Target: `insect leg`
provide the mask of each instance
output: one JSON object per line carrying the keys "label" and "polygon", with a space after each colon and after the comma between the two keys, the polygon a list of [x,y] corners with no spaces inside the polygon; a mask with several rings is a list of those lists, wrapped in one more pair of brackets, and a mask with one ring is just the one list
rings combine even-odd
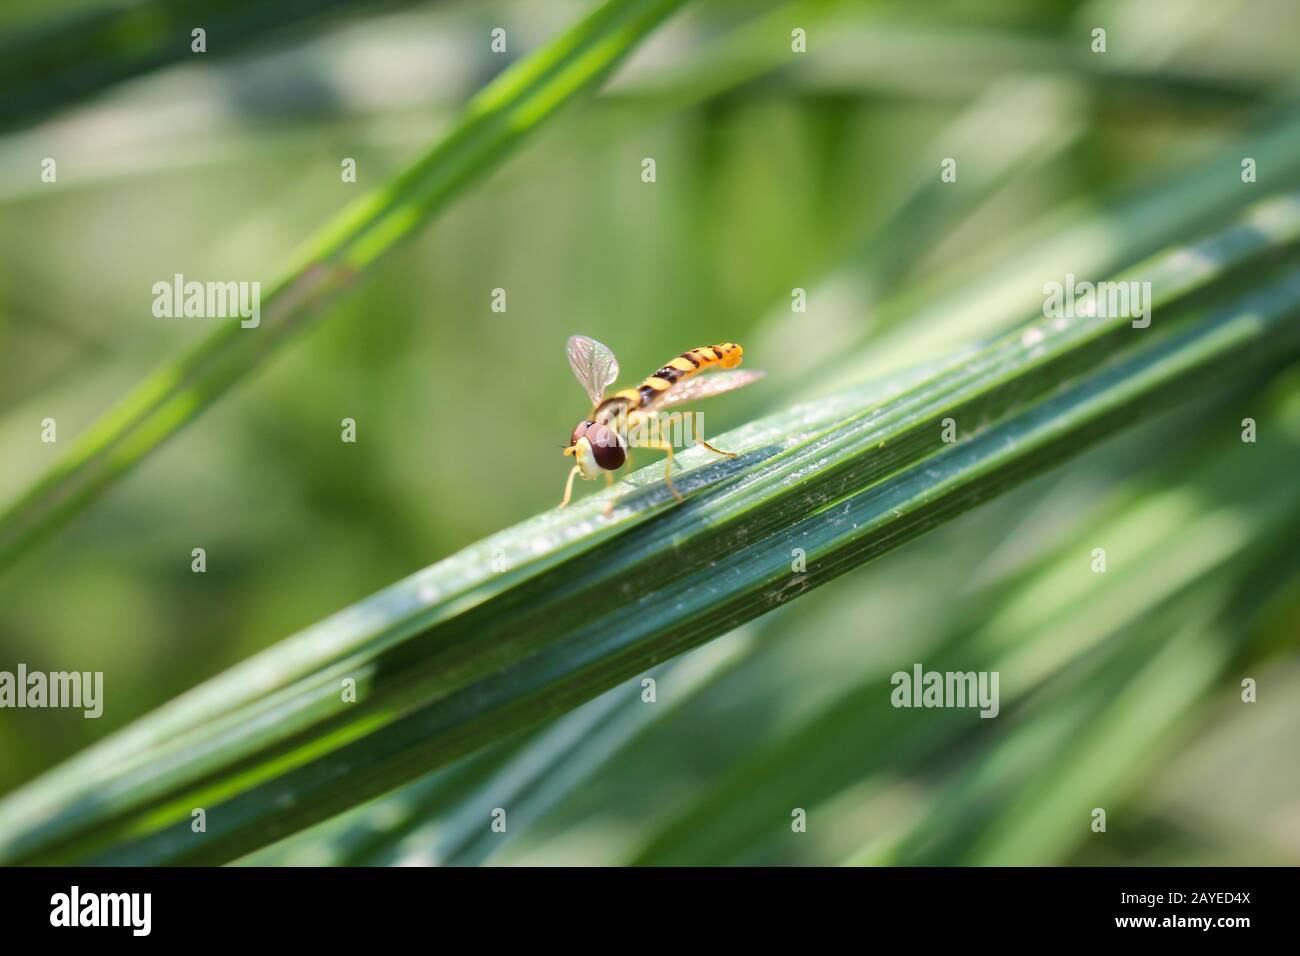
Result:
{"label": "insect leg", "polygon": [[710,451],[721,456],[733,457],[737,457],[738,453],[721,450],[713,446],[709,443],[701,438],[697,440],[697,444],[701,445]]}
{"label": "insect leg", "polygon": [[715,447],[706,441],[702,434],[702,428],[697,428],[696,443],[704,447],[710,451],[721,456],[737,457],[737,453],[722,450]]}
{"label": "insect leg", "polygon": [[557,510],[562,509],[568,505],[571,499],[574,480],[577,477],[581,470],[579,466],[575,465],[571,470],[567,479],[563,498]]}
{"label": "insect leg", "polygon": [[672,445],[665,441],[654,442],[643,446],[662,451],[666,454],[665,465],[665,481],[669,490],[678,502],[685,500],[673,483],[671,473],[674,457]]}
{"label": "insect leg", "polygon": [[[612,497],[606,502],[603,513],[606,517],[612,514],[615,504],[616,499]],[[607,488],[612,488],[614,483],[612,472],[606,471],[605,477]]]}

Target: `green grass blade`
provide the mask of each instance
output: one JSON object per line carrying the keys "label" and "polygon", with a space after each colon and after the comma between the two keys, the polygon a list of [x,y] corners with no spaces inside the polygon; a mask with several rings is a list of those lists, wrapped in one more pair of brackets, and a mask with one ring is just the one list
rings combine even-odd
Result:
{"label": "green grass blade", "polygon": [[[856,390],[752,424],[724,438],[742,456],[693,470],[677,481],[693,498],[674,508],[653,467],[635,475],[611,518],[602,517],[603,495],[523,523],[388,588],[219,677],[34,783],[0,805],[0,860],[35,862],[80,859],[125,863],[222,863],[313,824],[593,696],[910,540],[1161,407],[1274,369],[1300,351],[1300,284],[1295,247],[1300,235],[1300,198],[1286,195],[1247,211],[1238,222],[1191,246],[1180,246],[1130,271],[1156,287],[1155,318],[1149,329],[1134,329],[1125,317],[1038,318],[882,401],[877,392]],[[208,810],[207,832],[192,833],[189,813],[198,806]],[[944,444],[941,421],[955,418],[962,440]],[[343,702],[339,689],[348,677],[357,682],[359,702]],[[807,573],[791,573],[793,548],[807,552]],[[703,463],[704,452],[683,454],[687,467]]]}
{"label": "green grass blade", "polygon": [[[680,865],[742,863],[750,853],[777,850],[795,854],[809,850],[786,827],[790,806],[803,806],[824,828],[833,798],[847,790],[870,792],[911,771],[928,780],[952,753],[966,753],[1018,717],[1025,701],[1053,681],[1088,669],[1087,660],[1123,656],[1130,635],[1166,632],[1171,609],[1218,588],[1223,580],[1245,578],[1291,539],[1300,505],[1300,487],[1275,487],[1264,493],[1243,479],[1252,473],[1285,473],[1300,466],[1300,443],[1291,432],[1266,448],[1237,444],[1241,454],[1229,453],[1236,435],[1207,436],[1156,474],[1134,475],[1107,506],[1090,514],[1022,574],[956,608],[943,641],[916,658],[934,671],[997,671],[1001,676],[1002,716],[987,722],[964,710],[905,711],[890,705],[890,667],[862,673],[857,684],[805,721],[733,768],[659,827],[633,861],[641,864]],[[936,820],[966,821],[987,801],[987,790],[958,771],[951,783],[953,812],[916,813],[900,833],[879,834],[858,862],[899,861],[903,841],[940,831]],[[1101,543],[1123,562],[1103,576],[1086,572],[1091,549]],[[1059,731],[1075,724],[1074,695],[1063,694]],[[1267,419],[1285,432],[1300,421],[1292,411],[1285,425],[1273,409]],[[1054,735],[1043,746],[1068,758]],[[984,760],[973,754],[970,766],[979,769]],[[952,861],[957,852],[927,859]]]}
{"label": "green grass blade", "polygon": [[[89,96],[99,94],[112,85],[195,56],[191,49],[191,30],[200,25],[207,31],[208,57],[221,58],[287,30],[322,26],[354,8],[374,5],[355,0],[289,0],[275,3],[253,0],[130,0],[10,26],[0,41],[0,128],[18,126]],[[388,0],[389,9],[399,6],[398,0]]]}
{"label": "green grass blade", "polygon": [[37,539],[85,505],[267,359],[275,347],[299,331],[383,255],[426,222],[471,183],[496,166],[560,108],[600,82],[684,0],[610,0],[576,26],[502,74],[469,103],[461,120],[442,141],[392,182],[353,203],[303,245],[263,301],[261,324],[248,330],[236,322],[226,324],[190,352],[158,369],[119,404],[94,423],[34,486],[0,514],[0,569],[14,560]]}
{"label": "green grass blade", "polygon": [[919,280],[882,303],[873,315],[872,331],[883,330],[867,350],[858,341],[842,336],[836,352],[818,356],[821,375],[806,377],[812,388],[838,388],[870,376],[1008,328],[1040,303],[1043,277],[1062,278],[1065,272],[1102,277],[1202,231],[1242,204],[1242,182],[1223,170],[1236,167],[1242,156],[1267,157],[1278,190],[1300,189],[1300,113],[1293,100],[1273,110],[1260,127],[1195,159],[1142,175],[1142,183],[1124,187],[1111,197],[1077,197],[954,266]]}
{"label": "green grass blade", "polygon": [[[919,812],[896,832],[882,835],[851,858],[857,864],[1049,865],[1063,863],[1091,837],[1091,810],[1102,806],[1112,819],[1123,820],[1126,800],[1175,742],[1190,735],[1197,707],[1214,688],[1231,687],[1229,662],[1258,642],[1257,611],[1273,593],[1295,584],[1296,555],[1285,539],[1294,537],[1295,502],[1273,527],[1258,527],[1259,536],[1239,535],[1233,560],[1154,609],[1137,627],[1116,633],[1086,676],[1068,675],[1048,685],[983,746],[971,745],[929,801],[918,801]],[[1223,509],[1229,519],[1245,517]]]}
{"label": "green grass blade", "polygon": [[[750,644],[715,643],[701,654],[669,662],[654,673],[666,699],[652,707],[643,702],[640,680],[623,683],[561,717],[498,756],[470,769],[462,764],[436,771],[372,803],[348,812],[238,861],[242,865],[473,865],[485,863],[536,820],[565,799],[654,722],[666,717],[744,655]],[[493,807],[509,807],[508,829],[494,833],[488,825]],[[478,753],[465,763],[476,763],[497,747]]]}

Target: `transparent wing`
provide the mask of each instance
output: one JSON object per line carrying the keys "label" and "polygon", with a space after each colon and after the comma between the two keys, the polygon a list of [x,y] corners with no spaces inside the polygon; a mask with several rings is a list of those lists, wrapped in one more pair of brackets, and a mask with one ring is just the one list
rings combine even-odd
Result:
{"label": "transparent wing", "polygon": [[613,351],[601,343],[587,336],[575,335],[569,338],[566,344],[566,353],[573,372],[586,391],[593,405],[597,405],[602,401],[606,387],[618,378],[619,366]]}
{"label": "transparent wing", "polygon": [[652,410],[687,402],[696,401],[743,387],[763,377],[765,373],[757,370],[743,370],[707,372],[664,391],[651,405]]}

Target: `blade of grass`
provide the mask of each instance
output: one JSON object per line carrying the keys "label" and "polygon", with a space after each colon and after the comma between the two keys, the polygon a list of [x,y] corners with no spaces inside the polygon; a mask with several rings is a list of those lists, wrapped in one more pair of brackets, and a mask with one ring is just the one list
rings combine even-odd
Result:
{"label": "blade of grass", "polygon": [[[494,778],[449,813],[443,808],[436,821],[414,828],[405,839],[356,862],[371,865],[483,865],[552,808],[656,720],[661,719],[717,676],[718,672],[733,665],[744,644],[706,647],[690,659],[677,659],[655,670],[657,694],[663,697],[652,706],[641,700],[642,687],[636,678],[591,701],[557,721]],[[509,827],[505,833],[493,833],[488,825],[492,807],[509,807]]]}
{"label": "blade of grass", "polygon": [[[1300,466],[1300,442],[1283,437],[1267,447],[1241,446],[1242,454],[1222,453],[1235,436],[1209,437],[1157,473],[1133,481],[1104,508],[1089,515],[1044,558],[987,596],[977,596],[953,616],[950,635],[922,658],[928,671],[997,671],[1001,676],[1002,718],[985,722],[962,710],[905,711],[890,705],[890,671],[910,667],[912,658],[863,674],[858,685],[763,751],[735,766],[707,791],[668,817],[631,862],[646,865],[738,864],[789,837],[788,808],[800,805],[812,814],[849,787],[913,770],[932,772],[941,755],[966,749],[969,739],[1012,719],[1027,697],[1088,659],[1122,653],[1126,633],[1143,634],[1186,599],[1213,589],[1226,578],[1243,578],[1293,536],[1300,509],[1300,486],[1276,486],[1263,493],[1243,477],[1260,473],[1286,473]],[[1113,560],[1112,573],[1097,576],[1086,571],[1091,549],[1104,541]],[[903,837],[872,845],[879,854]]]}
{"label": "blade of grass", "polygon": [[521,145],[525,138],[568,103],[600,82],[661,22],[686,0],[609,0],[579,24],[500,75],[468,104],[463,117],[447,136],[394,181],[351,204],[302,246],[265,298],[260,326],[246,330],[237,322],[226,323],[191,351],[158,369],[119,404],[94,423],[29,491],[0,513],[0,570],[47,532],[81,508],[251,372],[385,254]]}
{"label": "blade of grass", "polygon": [[1293,190],[1300,186],[1300,112],[1293,102],[1274,110],[1259,128],[1184,166],[1159,170],[1118,191],[1098,208],[1096,199],[1083,197],[1058,208],[960,264],[917,282],[880,304],[867,331],[884,330],[868,350],[858,346],[865,333],[840,339],[840,350],[819,376],[809,376],[796,393],[806,397],[820,390],[836,390],[857,381],[915,362],[919,357],[1004,331],[1040,303],[1044,278],[1063,280],[1067,271],[1081,277],[1102,278],[1191,234],[1198,234],[1242,204],[1240,177],[1224,172],[1238,167],[1242,156],[1267,157],[1278,190]]}
{"label": "blade of grass", "polygon": [[[622,750],[648,726],[672,712],[745,654],[751,645],[732,643],[705,648],[691,658],[673,661],[653,673],[664,699],[649,707],[641,699],[643,688],[638,680],[619,685],[547,725],[474,775],[468,786],[458,786],[462,774],[449,786],[448,773],[463,766],[436,771],[373,803],[348,812],[238,861],[242,865],[482,865]],[[496,807],[508,808],[508,827],[503,833],[490,830],[491,810]]]}
{"label": "blade of grass", "polygon": [[1140,780],[1190,731],[1198,705],[1220,684],[1232,659],[1258,642],[1257,611],[1268,596],[1295,584],[1295,554],[1286,539],[1294,535],[1297,512],[1292,508],[1289,519],[1255,539],[1245,535],[1243,556],[1152,611],[1137,629],[1120,631],[1087,677],[1064,685],[1060,680],[1046,687],[985,746],[968,748],[964,759],[956,761],[926,808],[896,832],[879,836],[850,860],[858,864],[1049,865],[1063,863],[1091,834],[1091,809],[1102,806],[1114,820]]}
{"label": "blade of grass", "polygon": [[[872,290],[896,278],[897,267],[946,222],[968,211],[1016,169],[1020,175],[1076,143],[1079,123],[1073,114],[1081,107],[1056,80],[1039,84],[1033,77],[1020,77],[1016,83],[996,84],[939,134],[936,145],[965,157],[973,171],[956,203],[938,203],[939,182],[927,172],[899,196],[882,221],[873,224],[844,264],[812,294],[816,300],[824,293],[842,301],[853,288],[854,316],[866,311]],[[389,849],[386,856],[334,855],[337,860],[352,863],[434,862],[456,865],[470,861],[445,849],[465,839],[447,832],[459,802],[435,799],[417,802],[407,792],[429,784],[421,780],[377,802],[360,815],[348,833],[314,837],[321,826],[297,835],[305,844],[304,859],[319,853],[318,842],[347,844],[357,831],[372,834],[372,843],[389,846],[400,837],[414,846],[403,855]],[[784,380],[809,374],[814,343],[825,352],[829,336],[820,327],[814,336],[793,326],[807,326],[812,316],[795,316],[802,321],[788,324],[789,305],[783,300],[767,318],[772,332],[789,331],[789,338],[777,348],[772,334],[761,340],[755,351],[793,356],[799,364],[785,362],[779,370]],[[770,69],[778,65],[766,36],[774,27],[764,20],[733,31],[727,49],[734,53],[744,44],[756,48],[745,64]],[[483,837],[485,813],[481,808],[467,817],[465,828],[488,853],[500,850],[507,840],[501,833]],[[613,721],[586,740],[584,748],[602,749],[602,744],[617,728]],[[1019,116],[1008,137],[987,135],[1006,116]],[[408,830],[424,817],[423,838],[408,835],[393,824],[398,819],[409,820]],[[545,772],[562,774],[568,754],[558,754]],[[575,718],[619,689],[613,690],[562,719]],[[1025,116],[1044,116],[1040,129],[1031,123],[1028,134],[1024,129]],[[794,9],[781,9],[769,18],[784,24]],[[516,759],[535,761],[532,741]],[[378,842],[373,836],[384,828],[387,839]],[[711,48],[715,56],[724,43]]]}
{"label": "blade of grass", "polygon": [[[573,706],[654,664],[750,620],[961,513],[1164,405],[1273,369],[1300,350],[1300,277],[1290,253],[1300,234],[1300,199],[1287,195],[1248,212],[1239,223],[1191,247],[1179,247],[1132,271],[1155,283],[1157,324],[1139,331],[1125,318],[1036,319],[882,404],[850,392],[822,405],[802,406],[726,436],[742,456],[690,472],[677,481],[694,499],[661,513],[654,507],[672,500],[660,484],[627,493],[609,519],[601,515],[603,495],[523,523],[387,589],[207,684],[39,780],[0,805],[0,859],[31,862],[89,858],[118,864],[227,861],[397,786],[478,747]],[[961,421],[963,441],[941,442],[941,420]],[[195,806],[208,809],[206,833],[192,833],[188,817]],[[808,573],[790,574],[792,548],[806,550]],[[339,699],[343,679],[356,680],[359,701]]]}
{"label": "blade of grass", "polygon": [[[773,373],[782,386],[800,390],[823,378],[827,367],[870,338],[880,338],[889,323],[913,320],[905,311],[881,306],[902,293],[899,286],[906,268],[983,204],[1012,178],[1030,176],[1076,144],[1084,129],[1081,118],[1084,101],[1065,84],[1021,75],[995,85],[940,130],[928,148],[932,156],[960,155],[968,172],[956,196],[926,167],[894,193],[891,206],[881,212],[856,241],[845,262],[818,279],[808,295],[818,307],[807,313],[792,313],[786,296],[776,303],[751,335],[756,350],[788,357]],[[967,326],[970,317],[953,309],[945,314],[953,325]]]}
{"label": "blade of grass", "polygon": [[[718,48],[711,62],[685,61],[646,75],[632,74],[618,84],[617,94],[649,100],[693,100],[757,78],[776,66],[788,67],[762,82],[782,96],[805,95],[911,96],[920,100],[965,99],[1016,73],[1086,84],[1099,95],[1126,103],[1139,96],[1201,107],[1237,107],[1265,97],[1291,77],[1278,63],[1265,73],[1258,63],[1233,58],[1204,73],[1172,61],[1170,57],[1207,29],[1207,18],[1160,31],[1161,50],[1155,53],[1145,37],[1130,37],[1144,51],[1144,57],[1097,56],[1076,40],[1078,25],[1065,22],[991,26],[987,22],[940,20],[905,3],[864,4],[817,1],[789,4],[756,19]],[[817,38],[817,56],[790,63],[781,41],[795,23]],[[1214,8],[1217,15],[1231,17],[1232,3]]]}
{"label": "blade of grass", "polygon": [[[18,126],[126,80],[192,57],[191,32],[197,26],[207,30],[208,56],[223,57],[287,30],[321,26],[354,8],[377,6],[357,0],[295,0],[273,3],[262,0],[120,0],[114,3],[9,27],[0,41],[0,129]],[[385,0],[384,8],[397,8],[404,0]]]}

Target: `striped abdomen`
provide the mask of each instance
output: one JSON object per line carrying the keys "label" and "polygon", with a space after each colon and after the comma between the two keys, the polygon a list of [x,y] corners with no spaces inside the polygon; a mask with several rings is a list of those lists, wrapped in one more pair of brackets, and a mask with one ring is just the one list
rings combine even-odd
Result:
{"label": "striped abdomen", "polygon": [[617,416],[621,410],[632,411],[648,406],[657,399],[662,392],[704,370],[716,366],[729,369],[741,364],[743,354],[742,346],[734,343],[722,343],[717,345],[695,348],[678,356],[643,381],[639,386],[620,390],[605,400],[597,409],[596,421],[608,421]]}

